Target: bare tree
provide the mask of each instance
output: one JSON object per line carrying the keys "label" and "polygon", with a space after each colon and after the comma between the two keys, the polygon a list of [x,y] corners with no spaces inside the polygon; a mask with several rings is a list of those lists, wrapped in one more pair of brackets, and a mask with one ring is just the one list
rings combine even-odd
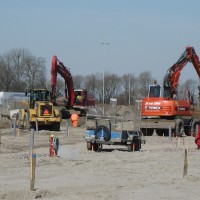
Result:
{"label": "bare tree", "polygon": [[1,70],[0,77],[0,90],[3,91],[12,91],[13,87],[15,84],[15,79],[14,81],[15,75],[13,69],[13,67],[10,62],[10,60],[8,56],[0,56],[0,72]]}
{"label": "bare tree", "polygon": [[139,76],[137,80],[138,85],[138,89],[137,94],[138,99],[140,99],[148,95],[148,91],[149,85],[153,83],[153,79],[151,75],[151,72],[147,71],[143,72],[139,75]]}
{"label": "bare tree", "polygon": [[137,78],[133,75],[135,74],[124,74],[122,77],[122,92],[119,99],[119,102],[122,104],[128,105],[129,103],[129,99],[130,101],[131,105],[136,98],[137,100]]}
{"label": "bare tree", "polygon": [[104,77],[103,78],[103,74],[99,73],[90,75],[86,77],[85,86],[89,92],[99,103],[103,103],[103,80],[104,82],[104,101],[108,103],[109,102],[111,97],[116,97],[120,94],[121,80],[116,74],[110,74],[108,72],[104,73]]}
{"label": "bare tree", "polygon": [[10,58],[13,68],[15,75],[15,81],[16,83],[14,88],[12,89],[15,91],[23,91],[27,89],[28,83],[26,79],[24,78],[24,74],[26,70],[26,66],[27,60],[31,59],[32,57],[31,52],[26,49],[21,48],[19,49],[14,49],[9,52],[8,55]]}
{"label": "bare tree", "polygon": [[85,77],[84,88],[88,89],[87,90],[89,95],[94,98],[97,99],[99,93],[98,90],[98,84],[99,80],[98,79],[99,75],[97,74],[90,74],[92,75],[88,75]]}
{"label": "bare tree", "polygon": [[[63,79],[59,76],[58,78],[57,76],[56,90],[56,94],[57,98],[59,96],[65,96],[65,83],[64,79]],[[52,88],[51,89],[51,84],[50,82],[48,88],[51,92]]]}
{"label": "bare tree", "polygon": [[96,99],[100,102],[98,103],[103,103],[103,75],[100,73],[98,73],[94,76],[96,77],[95,88],[96,88],[95,91],[96,89],[95,94]]}
{"label": "bare tree", "polygon": [[80,89],[84,87],[84,77],[81,75],[77,75],[73,76],[73,84],[75,89]]}
{"label": "bare tree", "polygon": [[109,103],[110,99],[111,98],[116,97],[120,94],[121,90],[121,79],[118,75],[114,74],[113,74],[106,72],[104,78],[104,90],[105,96],[104,95],[105,100],[105,103]]}
{"label": "bare tree", "polygon": [[178,95],[179,99],[191,100],[194,103],[195,98],[196,100],[195,104],[196,102],[197,104],[197,100],[198,86],[198,82],[192,79],[189,79],[184,82],[184,83],[179,85],[178,90]]}
{"label": "bare tree", "polygon": [[26,81],[28,83],[27,85],[28,89],[34,88],[37,87],[37,88],[42,87],[42,88],[46,87],[46,74],[45,59],[40,57],[28,56],[25,60],[23,68],[24,68],[23,73],[23,77]]}
{"label": "bare tree", "polygon": [[0,80],[2,80],[1,85],[2,90],[7,91],[15,91],[22,92],[26,90],[27,89],[35,87],[43,87],[46,83],[46,76],[45,59],[43,58],[33,56],[28,50],[24,49],[14,49],[0,57],[0,67],[4,72],[5,73],[0,75]]}
{"label": "bare tree", "polygon": [[[4,72],[1,77],[3,81],[5,91],[24,91],[24,84],[26,87],[26,83],[23,80],[23,68],[22,70],[20,63],[19,65],[20,60],[19,62],[20,57],[16,53],[13,49],[11,52],[6,53],[2,56],[1,57],[1,67]],[[5,80],[9,81],[9,83],[7,82],[6,84]],[[10,77],[11,78],[13,79],[11,81]],[[9,76],[10,78],[8,78]]]}

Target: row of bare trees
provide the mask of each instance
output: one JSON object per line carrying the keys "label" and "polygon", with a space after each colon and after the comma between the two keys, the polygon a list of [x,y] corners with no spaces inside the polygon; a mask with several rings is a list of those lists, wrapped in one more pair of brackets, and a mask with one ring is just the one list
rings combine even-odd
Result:
{"label": "row of bare trees", "polygon": [[[79,75],[73,75],[74,89],[83,88],[87,89],[89,94],[96,99],[97,103],[102,103],[103,91],[103,78],[104,76],[104,98],[105,103],[109,103],[110,98],[117,98],[119,104],[129,105],[133,103],[135,99],[140,99],[148,95],[148,88],[150,84],[152,84],[154,79],[149,71],[144,71],[137,77],[132,73],[118,75],[113,73],[105,72],[104,75],[102,73],[90,74],[85,76]],[[49,89],[51,89],[50,80],[47,80],[46,62],[44,58],[33,56],[31,52],[26,49],[14,49],[9,52],[5,53],[4,55],[0,55],[0,91],[23,92],[32,88],[42,88],[46,86]],[[179,86],[179,98],[186,98],[186,91],[190,91],[190,94],[194,96],[197,103],[197,81],[193,80],[187,80]],[[64,81],[58,74],[57,89],[57,94],[64,94]]]}
{"label": "row of bare trees", "polygon": [[[84,89],[84,88],[88,90],[89,95],[95,98],[98,103],[102,103],[103,101],[103,84],[104,86],[104,102],[109,104],[110,98],[117,98],[119,103],[127,105],[128,103],[132,104],[135,99],[140,99],[148,94],[148,88],[150,83],[151,85],[153,81],[153,79],[150,72],[144,72],[139,75],[140,76],[136,78],[134,74],[125,74],[121,76],[120,76],[116,74],[105,72],[104,75],[100,73],[92,74],[86,76],[78,75],[73,76],[73,81],[75,90],[76,89],[80,88]],[[58,75],[57,94],[57,95],[62,94],[63,94],[64,90],[64,82]],[[103,82],[103,78],[104,76],[104,80]]]}
{"label": "row of bare trees", "polygon": [[[143,97],[148,95],[148,89],[150,84],[153,84],[154,79],[149,71],[146,71],[141,73],[138,77],[131,73],[120,76],[116,74],[106,72],[104,75],[104,98],[105,103],[109,103],[111,97],[117,98],[119,104],[123,105],[127,105],[131,104],[132,105],[136,99],[142,99]],[[76,88],[86,88],[91,96],[95,98],[98,103],[102,103],[103,91],[103,75],[99,73],[88,75],[84,77],[80,75],[73,76],[74,86]],[[179,98],[184,99],[189,99],[188,95],[188,91],[190,92],[190,96],[193,96],[194,103],[198,104],[198,95],[197,90],[198,86],[197,81],[193,80],[186,80],[184,83],[179,85],[178,90],[178,94]],[[60,79],[60,87],[58,92],[62,93],[61,90],[65,91],[64,90],[64,83],[62,83],[62,79]]]}
{"label": "row of bare trees", "polygon": [[9,52],[5,53],[4,55],[0,55],[0,91],[22,92],[31,88],[44,86],[46,83],[46,65],[45,67],[46,62],[44,58],[38,57],[35,56],[31,54],[31,52],[25,49],[14,49]]}

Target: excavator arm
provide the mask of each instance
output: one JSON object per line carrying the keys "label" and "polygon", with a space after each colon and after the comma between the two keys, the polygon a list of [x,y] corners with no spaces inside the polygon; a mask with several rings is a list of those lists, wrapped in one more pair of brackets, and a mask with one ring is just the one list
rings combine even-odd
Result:
{"label": "excavator arm", "polygon": [[180,75],[182,70],[188,62],[192,62],[193,65],[197,73],[199,78],[200,78],[200,63],[199,58],[196,53],[193,47],[188,46],[185,51],[178,60],[173,66],[169,68],[164,78],[163,87],[164,91],[163,92],[163,97],[170,98],[174,98],[174,94],[175,96],[177,93],[177,88]]}
{"label": "excavator arm", "polygon": [[[56,92],[57,78],[57,74],[60,74],[63,78],[65,81],[65,98],[68,99],[66,107],[69,108],[73,105],[74,100],[75,96],[74,92],[73,81],[72,76],[69,69],[63,65],[63,63],[58,60],[57,57],[58,56],[53,56],[52,60],[51,77],[52,94],[51,97],[53,103],[57,102],[56,101]],[[66,87],[67,85],[67,89],[66,91]]]}

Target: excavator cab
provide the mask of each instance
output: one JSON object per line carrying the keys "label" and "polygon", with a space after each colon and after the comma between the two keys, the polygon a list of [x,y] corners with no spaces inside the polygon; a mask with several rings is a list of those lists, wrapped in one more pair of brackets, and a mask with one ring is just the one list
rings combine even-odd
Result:
{"label": "excavator cab", "polygon": [[51,95],[50,91],[49,91],[46,89],[33,89],[31,90],[30,91],[30,108],[34,108],[36,100],[37,101],[43,101],[41,102],[48,101],[49,103]]}
{"label": "excavator cab", "polygon": [[156,97],[157,98],[161,96],[161,86],[159,85],[149,85],[149,90],[148,97],[153,98],[151,97]]}
{"label": "excavator cab", "polygon": [[75,91],[74,89],[75,97],[75,105],[79,105],[83,106],[84,104],[85,98],[85,94],[86,92],[84,90],[80,89],[76,89]]}

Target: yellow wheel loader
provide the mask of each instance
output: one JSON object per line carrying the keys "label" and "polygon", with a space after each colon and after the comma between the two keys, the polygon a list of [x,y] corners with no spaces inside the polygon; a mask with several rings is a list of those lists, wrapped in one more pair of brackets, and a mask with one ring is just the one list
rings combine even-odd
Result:
{"label": "yellow wheel loader", "polygon": [[50,130],[57,131],[61,130],[60,129],[61,117],[59,110],[54,108],[54,107],[50,100],[51,94],[47,89],[33,89],[28,93],[25,94],[29,95],[29,101],[26,105],[24,109],[19,109],[19,112],[17,113],[16,120],[16,124],[19,129],[29,129],[34,128],[34,130],[38,124],[38,129],[43,128]]}

